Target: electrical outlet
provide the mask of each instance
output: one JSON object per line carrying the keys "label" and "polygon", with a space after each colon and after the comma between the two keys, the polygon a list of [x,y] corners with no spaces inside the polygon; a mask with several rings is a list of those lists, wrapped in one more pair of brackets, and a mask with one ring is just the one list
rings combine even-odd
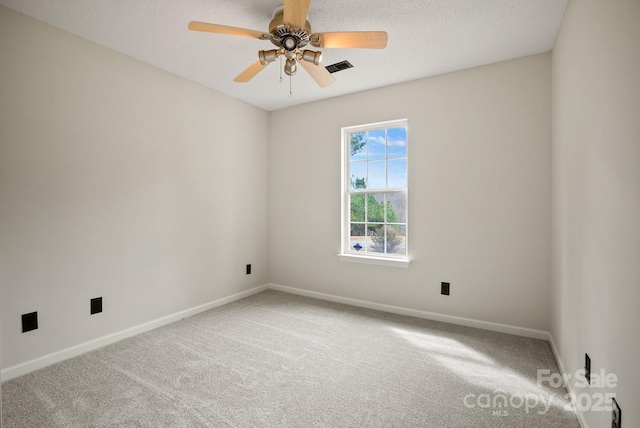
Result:
{"label": "electrical outlet", "polygon": [[450,283],[446,282],[442,282],[441,285],[441,294],[444,295],[450,295]]}
{"label": "electrical outlet", "polygon": [[99,313],[103,312],[102,311],[102,297],[98,297],[98,298],[91,299],[90,304],[90,313],[91,315]]}
{"label": "electrical outlet", "polygon": [[38,323],[37,312],[31,312],[33,313],[23,314],[22,317],[22,333],[25,333],[33,330],[38,329]]}
{"label": "electrical outlet", "polygon": [[621,410],[615,398],[612,398],[612,422],[611,427],[614,428],[621,428]]}
{"label": "electrical outlet", "polygon": [[251,264],[247,264],[246,267],[246,275],[250,275],[251,273]]}
{"label": "electrical outlet", "polygon": [[589,356],[585,352],[585,378],[587,381],[590,386],[591,384],[591,360]]}

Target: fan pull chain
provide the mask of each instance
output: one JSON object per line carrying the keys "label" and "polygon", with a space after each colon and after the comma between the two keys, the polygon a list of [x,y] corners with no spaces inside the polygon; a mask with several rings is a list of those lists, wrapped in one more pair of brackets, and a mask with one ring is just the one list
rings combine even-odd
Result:
{"label": "fan pull chain", "polygon": [[292,97],[292,75],[289,75],[290,79],[289,78],[290,82],[290,88],[289,97]]}
{"label": "fan pull chain", "polygon": [[283,70],[282,57],[280,54],[280,75],[279,82],[282,83],[283,79],[282,74]]}

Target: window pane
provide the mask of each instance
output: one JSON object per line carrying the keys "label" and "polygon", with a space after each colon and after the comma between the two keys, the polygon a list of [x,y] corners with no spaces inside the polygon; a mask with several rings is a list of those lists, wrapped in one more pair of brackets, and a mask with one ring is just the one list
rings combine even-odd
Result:
{"label": "window pane", "polygon": [[386,254],[393,254],[406,255],[406,226],[388,225],[386,228]]}
{"label": "window pane", "polygon": [[407,159],[399,159],[397,160],[388,160],[388,188],[407,188]]}
{"label": "window pane", "polygon": [[366,185],[367,163],[365,162],[351,162],[349,167],[350,183],[350,189],[363,189],[367,187]]}
{"label": "window pane", "polygon": [[350,221],[365,222],[365,194],[357,194],[355,195],[350,195]]}
{"label": "window pane", "polygon": [[366,133],[362,132],[358,133],[354,133],[349,135],[350,139],[350,159],[353,160],[362,159],[362,160],[366,159]]}
{"label": "window pane", "polygon": [[390,223],[406,223],[406,194],[400,193],[391,193],[386,195],[386,221]]}
{"label": "window pane", "polygon": [[376,131],[372,131],[368,132],[368,159],[384,159],[386,155],[385,150],[386,143],[385,134],[385,130],[380,130]]}
{"label": "window pane", "polygon": [[406,136],[407,138],[406,127],[400,128],[393,128],[388,130],[387,137],[387,158],[405,157],[407,156],[406,143],[407,141]]}
{"label": "window pane", "polygon": [[367,194],[367,222],[384,222],[384,194]]}
{"label": "window pane", "polygon": [[365,224],[350,224],[350,238],[349,249],[351,250],[360,251],[364,252],[365,242]]}
{"label": "window pane", "polygon": [[367,225],[367,251],[377,253],[384,253],[385,230],[383,225]]}
{"label": "window pane", "polygon": [[368,166],[369,170],[368,173],[367,188],[372,189],[382,189],[386,188],[386,182],[385,161],[378,161],[368,162]]}

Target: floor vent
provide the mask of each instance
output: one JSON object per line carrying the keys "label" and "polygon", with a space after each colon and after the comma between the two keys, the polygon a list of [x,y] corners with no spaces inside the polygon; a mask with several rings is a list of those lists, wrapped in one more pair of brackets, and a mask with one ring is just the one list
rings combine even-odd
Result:
{"label": "floor vent", "polygon": [[351,68],[354,66],[346,60],[324,67],[331,73],[334,73],[340,71]]}

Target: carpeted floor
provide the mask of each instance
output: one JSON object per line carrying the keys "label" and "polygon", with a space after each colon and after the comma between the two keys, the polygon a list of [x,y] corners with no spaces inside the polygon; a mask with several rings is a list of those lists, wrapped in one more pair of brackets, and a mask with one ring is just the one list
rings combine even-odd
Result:
{"label": "carpeted floor", "polygon": [[267,291],[3,383],[3,428],[70,427],[337,427],[580,427],[574,413],[566,410],[565,390],[536,385],[537,369],[558,370],[548,342],[346,306],[275,291]]}

